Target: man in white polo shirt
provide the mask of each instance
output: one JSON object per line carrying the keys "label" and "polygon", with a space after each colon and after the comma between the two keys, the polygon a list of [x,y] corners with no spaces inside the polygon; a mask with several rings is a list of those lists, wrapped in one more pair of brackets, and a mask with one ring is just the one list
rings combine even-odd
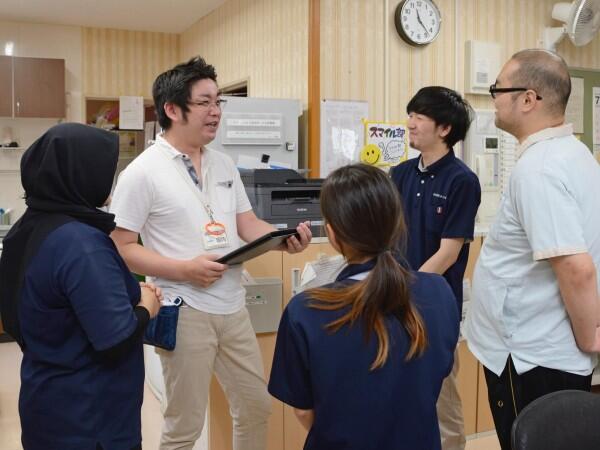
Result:
{"label": "man in white polo shirt", "polygon": [[[153,84],[153,95],[159,123],[164,133],[122,172],[114,192],[111,210],[116,216],[117,227],[111,236],[131,270],[154,278],[155,283],[162,288],[166,299],[182,298],[185,302],[179,313],[176,348],[172,351],[158,350],[163,368],[166,396],[160,450],[192,449],[203,428],[211,378],[214,371],[227,396],[233,418],[234,450],[263,450],[266,446],[267,419],[270,413],[271,399],[267,392],[260,352],[245,304],[245,294],[241,282],[241,266],[228,267],[214,260],[240,246],[240,238],[248,242],[274,230],[273,226],[257,218],[252,210],[239,174],[231,158],[207,147],[216,135],[225,101],[220,97],[214,68],[198,56],[159,75]],[[307,222],[297,227],[300,239],[289,237],[285,249],[292,254],[306,248],[312,237]],[[138,234],[142,236],[143,246],[138,243]]]}
{"label": "man in white polo shirt", "polygon": [[510,450],[510,431],[515,417],[528,403],[550,392],[566,389],[590,390],[592,372],[596,364],[596,354],[600,349],[598,279],[597,272],[600,262],[600,211],[598,200],[600,189],[600,168],[585,145],[574,136],[571,124],[563,123],[571,86],[566,63],[556,54],[543,50],[525,50],[515,54],[504,66],[490,92],[494,99],[497,126],[515,136],[519,140],[518,159],[497,215],[483,246],[474,273],[472,299],[465,328],[469,348],[484,366],[491,410],[502,450]]}

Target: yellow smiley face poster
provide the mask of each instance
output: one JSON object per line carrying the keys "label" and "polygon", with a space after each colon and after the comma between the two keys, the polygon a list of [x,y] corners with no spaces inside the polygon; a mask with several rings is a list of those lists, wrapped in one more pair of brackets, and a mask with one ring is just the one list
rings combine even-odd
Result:
{"label": "yellow smiley face poster", "polygon": [[408,130],[405,122],[395,122],[365,121],[365,145],[360,153],[360,160],[364,163],[381,167],[390,167],[395,166],[407,159],[408,151]]}

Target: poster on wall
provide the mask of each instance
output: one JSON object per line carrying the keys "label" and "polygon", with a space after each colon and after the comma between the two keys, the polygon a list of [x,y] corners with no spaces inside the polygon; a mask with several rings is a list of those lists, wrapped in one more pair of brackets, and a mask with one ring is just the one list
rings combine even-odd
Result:
{"label": "poster on wall", "polygon": [[142,96],[119,96],[119,129],[124,130],[144,130],[144,100]]}
{"label": "poster on wall", "polygon": [[395,166],[407,159],[408,155],[408,132],[406,122],[391,122],[371,121],[369,120],[364,122],[365,130],[365,146],[361,154],[361,161],[368,164],[375,165],[379,167],[390,167]]}
{"label": "poster on wall", "polygon": [[600,87],[594,86],[592,89],[592,152],[599,164],[600,162]]}
{"label": "poster on wall", "polygon": [[565,113],[565,123],[573,123],[573,130],[575,134],[584,134],[584,79],[579,77],[571,77],[571,94],[569,98]]}
{"label": "poster on wall", "polygon": [[593,87],[593,102],[592,106],[593,112],[593,150],[595,154],[600,152],[600,87]]}
{"label": "poster on wall", "polygon": [[320,111],[321,117],[320,156],[320,177],[324,178],[336,168],[359,161],[359,154],[364,141],[364,128],[363,121],[368,115],[368,102],[364,101],[328,100],[321,100],[321,107]]}

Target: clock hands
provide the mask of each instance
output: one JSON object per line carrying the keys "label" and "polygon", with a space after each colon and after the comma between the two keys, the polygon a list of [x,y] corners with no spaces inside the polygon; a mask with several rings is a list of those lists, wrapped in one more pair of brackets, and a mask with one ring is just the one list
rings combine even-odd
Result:
{"label": "clock hands", "polygon": [[418,9],[416,10],[417,14],[417,19],[419,23],[424,29],[427,34],[428,31],[426,27],[425,27],[424,23],[423,23],[419,13],[419,11]]}

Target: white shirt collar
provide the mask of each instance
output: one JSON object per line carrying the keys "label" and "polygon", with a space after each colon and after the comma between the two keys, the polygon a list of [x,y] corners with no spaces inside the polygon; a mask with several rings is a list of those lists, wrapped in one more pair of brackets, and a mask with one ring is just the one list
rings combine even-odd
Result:
{"label": "white shirt collar", "polygon": [[[167,141],[162,133],[156,136],[155,142],[164,153],[168,156],[173,159],[182,158],[184,154],[178,150]],[[210,164],[210,156],[209,158],[210,149],[205,146],[202,151],[201,156],[202,171],[204,172],[204,166],[208,167]]]}
{"label": "white shirt collar", "polygon": [[174,159],[184,155],[175,148],[164,138],[162,133],[156,136],[155,142],[165,154]]}
{"label": "white shirt collar", "polygon": [[571,123],[560,125],[561,126],[547,128],[539,131],[527,137],[525,141],[517,147],[517,159],[519,159],[526,150],[531,146],[537,143],[542,141],[560,137],[565,137],[573,134],[573,127]]}

